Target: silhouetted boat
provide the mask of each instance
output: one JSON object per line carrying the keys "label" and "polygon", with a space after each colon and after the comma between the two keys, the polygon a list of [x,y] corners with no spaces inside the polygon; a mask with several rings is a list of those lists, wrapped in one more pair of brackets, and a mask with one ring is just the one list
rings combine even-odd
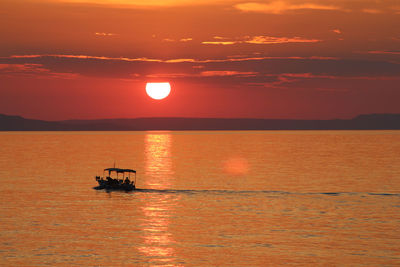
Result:
{"label": "silhouetted boat", "polygon": [[[97,176],[96,175],[96,180],[99,184],[99,186],[95,188],[97,189],[118,190],[131,191],[136,189],[136,171],[131,169],[109,168],[103,170],[108,172],[108,177],[107,175],[104,179],[104,175],[103,173],[103,177]],[[117,177],[112,179],[111,174],[115,172]],[[131,177],[130,176],[132,172],[134,175],[134,180],[130,181]],[[119,174],[121,174],[122,172],[122,179],[119,179]],[[125,173],[129,174],[127,175],[129,176],[125,176]]]}

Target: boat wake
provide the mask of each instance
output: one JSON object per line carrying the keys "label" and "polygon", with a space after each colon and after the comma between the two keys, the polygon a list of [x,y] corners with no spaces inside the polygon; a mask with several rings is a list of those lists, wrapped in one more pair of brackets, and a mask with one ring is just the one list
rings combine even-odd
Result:
{"label": "boat wake", "polygon": [[332,196],[349,195],[360,196],[362,195],[396,197],[400,197],[400,193],[390,193],[368,192],[291,192],[283,191],[261,190],[243,190],[239,191],[231,190],[201,190],[179,189],[143,189],[137,188],[133,191],[141,193],[147,193],[170,194],[216,194],[220,195],[239,194],[255,194],[278,195],[321,195]]}

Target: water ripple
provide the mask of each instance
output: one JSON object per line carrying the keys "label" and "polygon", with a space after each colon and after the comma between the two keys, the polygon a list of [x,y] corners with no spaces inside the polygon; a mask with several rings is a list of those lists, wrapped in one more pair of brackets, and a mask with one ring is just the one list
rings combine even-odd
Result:
{"label": "water ripple", "polygon": [[381,196],[396,197],[400,197],[400,193],[386,193],[364,192],[294,192],[269,190],[238,190],[240,191],[232,190],[201,190],[179,189],[136,189],[135,192],[146,193],[172,194],[253,194],[288,195],[324,195],[331,196],[348,195],[363,196],[367,195],[372,196]]}

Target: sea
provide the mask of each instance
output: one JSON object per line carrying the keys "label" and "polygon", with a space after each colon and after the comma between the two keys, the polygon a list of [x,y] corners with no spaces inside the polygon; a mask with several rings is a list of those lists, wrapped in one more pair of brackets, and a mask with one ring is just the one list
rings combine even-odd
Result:
{"label": "sea", "polygon": [[[0,266],[282,266],[400,266],[400,131],[144,131],[137,132],[0,132]],[[130,192],[95,190],[96,183],[95,176],[103,176],[105,168],[114,167],[136,169],[137,190]]]}

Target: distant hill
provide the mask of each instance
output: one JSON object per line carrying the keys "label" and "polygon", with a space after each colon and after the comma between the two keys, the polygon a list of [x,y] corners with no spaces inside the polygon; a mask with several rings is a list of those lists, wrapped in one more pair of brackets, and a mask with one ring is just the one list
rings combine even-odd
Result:
{"label": "distant hill", "polygon": [[304,120],[282,119],[231,119],[209,118],[147,118],[125,119],[74,120],[56,121],[49,121],[28,119],[18,116],[0,115],[0,131],[131,131],[154,130],[383,130],[400,129],[400,114],[372,114],[360,115],[352,119],[346,120],[342,119],[328,120]]}

